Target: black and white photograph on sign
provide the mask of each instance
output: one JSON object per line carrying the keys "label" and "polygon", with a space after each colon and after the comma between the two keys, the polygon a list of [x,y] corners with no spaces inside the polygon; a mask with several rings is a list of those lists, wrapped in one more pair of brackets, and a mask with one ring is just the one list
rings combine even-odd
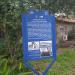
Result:
{"label": "black and white photograph on sign", "polygon": [[28,50],[39,50],[39,42],[38,42],[32,41],[34,42],[28,42]]}
{"label": "black and white photograph on sign", "polygon": [[52,41],[40,41],[40,48],[41,56],[51,56],[52,54]]}

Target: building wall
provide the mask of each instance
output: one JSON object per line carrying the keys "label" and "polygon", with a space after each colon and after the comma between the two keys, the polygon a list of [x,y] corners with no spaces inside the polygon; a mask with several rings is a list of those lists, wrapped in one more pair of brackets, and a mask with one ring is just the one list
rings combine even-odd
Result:
{"label": "building wall", "polygon": [[71,23],[63,22],[57,22],[57,45],[60,41],[60,40],[64,41],[68,40],[68,35],[71,30],[75,30],[75,24]]}

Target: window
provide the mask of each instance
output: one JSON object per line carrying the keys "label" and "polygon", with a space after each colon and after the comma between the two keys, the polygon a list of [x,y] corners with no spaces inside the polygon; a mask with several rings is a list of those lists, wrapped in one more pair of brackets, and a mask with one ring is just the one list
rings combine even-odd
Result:
{"label": "window", "polygon": [[64,27],[62,26],[60,26],[60,31],[64,31]]}

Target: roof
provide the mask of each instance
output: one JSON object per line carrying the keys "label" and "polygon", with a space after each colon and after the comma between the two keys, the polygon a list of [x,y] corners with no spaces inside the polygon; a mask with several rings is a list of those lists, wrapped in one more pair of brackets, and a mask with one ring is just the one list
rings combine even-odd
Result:
{"label": "roof", "polygon": [[74,23],[75,25],[75,19],[65,18],[57,18],[58,23],[59,21],[62,22],[70,23]]}

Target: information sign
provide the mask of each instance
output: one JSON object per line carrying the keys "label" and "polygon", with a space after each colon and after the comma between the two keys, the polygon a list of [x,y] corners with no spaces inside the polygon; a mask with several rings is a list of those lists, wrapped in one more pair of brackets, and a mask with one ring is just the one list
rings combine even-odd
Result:
{"label": "information sign", "polygon": [[48,14],[48,11],[39,11],[41,12],[37,11],[29,11],[28,13],[24,14],[22,14],[22,29],[23,41],[24,55],[24,59],[25,61],[36,60],[47,59],[51,57],[56,58],[56,18],[53,16]]}

